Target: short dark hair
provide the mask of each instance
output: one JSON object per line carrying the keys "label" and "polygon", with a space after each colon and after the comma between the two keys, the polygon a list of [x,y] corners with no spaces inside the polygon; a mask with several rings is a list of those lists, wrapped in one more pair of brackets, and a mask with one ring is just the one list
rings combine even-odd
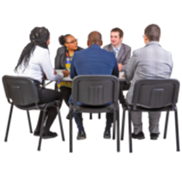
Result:
{"label": "short dark hair", "polygon": [[144,34],[147,36],[150,41],[159,41],[160,37],[161,31],[159,26],[155,24],[150,24],[152,25],[148,25],[145,29]]}
{"label": "short dark hair", "polygon": [[113,32],[118,32],[119,34],[120,39],[122,37],[123,37],[124,34],[122,30],[121,29],[116,27],[117,28],[114,28],[110,31]]}
{"label": "short dark hair", "polygon": [[92,30],[92,31],[88,33],[87,38],[88,42],[91,44],[100,44],[103,40],[103,36],[101,32],[97,30]]}

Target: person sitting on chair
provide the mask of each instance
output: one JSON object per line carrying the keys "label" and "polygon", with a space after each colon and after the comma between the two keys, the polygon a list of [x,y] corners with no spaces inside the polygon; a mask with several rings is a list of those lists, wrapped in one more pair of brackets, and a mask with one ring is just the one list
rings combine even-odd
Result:
{"label": "person sitting on chair", "polygon": [[[72,59],[75,51],[83,50],[82,49],[82,48],[78,46],[77,39],[75,39],[75,37],[70,34],[65,34],[67,35],[61,35],[59,38],[59,43],[63,46],[59,48],[58,47],[57,53],[55,59],[55,69],[63,69],[70,70]],[[68,102],[69,98],[71,94],[71,92],[72,82],[66,81],[59,81],[55,86],[56,91],[59,87],[60,88],[63,100],[64,100],[68,107],[69,107]],[[67,119],[69,119],[69,113],[67,116]]]}
{"label": "person sitting on chair", "polygon": [[[163,48],[160,44],[162,34],[161,27],[155,23],[151,23],[145,27],[143,35],[143,41],[145,46],[138,48],[132,52],[131,58],[130,58],[126,67],[125,73],[126,81],[129,82],[132,80],[131,86],[130,87],[126,94],[126,102],[130,105],[132,104],[133,92],[134,86],[137,80],[148,79],[164,79],[171,78],[171,73],[172,75],[174,65],[173,61],[173,57],[171,52]],[[160,132],[160,121],[162,114],[161,112],[148,112],[148,125],[149,139],[155,141],[159,140]],[[137,112],[131,112],[132,133],[133,139],[140,140],[145,140],[146,136],[145,138],[143,123],[143,113]]]}
{"label": "person sitting on chair", "polygon": [[[100,48],[102,44],[102,37],[100,33],[95,31],[91,32],[88,36],[88,40],[87,42],[88,48],[75,53],[73,58],[72,61],[70,73],[70,77],[73,78],[78,75],[114,75],[118,78],[118,68],[117,61],[115,57],[114,53],[112,53]],[[78,129],[78,134],[77,138],[78,140],[87,138],[86,137],[82,121],[82,114],[80,113],[73,113]],[[104,138],[110,138],[110,131],[111,125],[113,121],[113,113],[107,113],[106,118],[107,116],[106,126],[104,134]],[[71,102],[71,97],[70,100]]]}
{"label": "person sitting on chair", "polygon": [[[56,100],[60,100],[62,104],[62,94],[54,90],[44,88],[40,86],[43,82],[44,76],[50,80],[54,81],[62,79],[64,77],[69,75],[69,71],[62,71],[62,73],[57,73],[53,68],[51,62],[49,53],[48,46],[50,42],[50,34],[48,30],[44,27],[36,27],[31,31],[30,36],[30,41],[31,41],[23,50],[19,59],[17,66],[15,67],[15,71],[18,72],[19,76],[24,76],[29,77],[33,79],[35,84],[36,85],[39,96],[39,104],[41,104],[49,102]],[[43,129],[43,138],[52,138],[57,136],[57,133],[53,132],[50,131],[50,128],[53,122],[56,117],[57,113],[56,107],[51,107],[49,108],[48,109],[48,113],[46,113],[47,122]],[[43,111],[41,111],[39,117],[39,118],[36,129],[35,129],[34,133],[35,137],[40,135],[41,124],[43,115]]]}

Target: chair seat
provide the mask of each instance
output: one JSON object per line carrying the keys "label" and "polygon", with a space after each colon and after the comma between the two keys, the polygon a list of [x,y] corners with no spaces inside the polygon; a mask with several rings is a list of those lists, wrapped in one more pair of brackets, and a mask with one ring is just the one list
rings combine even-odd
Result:
{"label": "chair seat", "polygon": [[138,112],[136,111],[142,112],[140,111],[146,112],[144,111],[148,112],[152,111],[150,112],[158,112],[170,110],[173,110],[174,108],[172,105],[160,108],[151,108],[153,109],[149,108],[148,108],[140,106],[136,106],[136,107],[135,109],[133,105],[128,105],[129,109],[133,111],[134,113],[135,111]]}
{"label": "chair seat", "polygon": [[[94,113],[109,112],[113,112],[114,106],[114,104],[111,104],[107,106],[84,106],[86,105],[82,106],[76,106],[76,109],[75,107],[74,112],[81,112],[92,113],[90,112]],[[73,107],[73,105],[70,106]]]}
{"label": "chair seat", "polygon": [[54,106],[60,102],[61,101],[53,101],[48,103],[38,104],[37,106],[34,104],[22,106],[18,105],[14,105],[18,108],[24,110],[35,110],[44,109],[46,107],[50,107]]}

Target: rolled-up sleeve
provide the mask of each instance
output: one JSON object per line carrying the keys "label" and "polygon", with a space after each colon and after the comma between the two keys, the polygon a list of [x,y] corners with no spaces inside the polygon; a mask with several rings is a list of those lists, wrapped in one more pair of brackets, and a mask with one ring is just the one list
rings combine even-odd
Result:
{"label": "rolled-up sleeve", "polygon": [[63,74],[64,73],[57,73],[55,76],[54,71],[53,66],[52,66],[49,53],[48,51],[45,51],[42,56],[42,60],[40,62],[42,69],[45,74],[47,78],[48,79],[52,81],[54,81],[62,79],[64,77]]}

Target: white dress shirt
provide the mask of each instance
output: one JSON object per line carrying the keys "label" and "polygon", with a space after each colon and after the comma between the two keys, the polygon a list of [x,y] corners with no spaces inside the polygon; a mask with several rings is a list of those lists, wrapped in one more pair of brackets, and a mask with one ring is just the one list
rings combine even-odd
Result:
{"label": "white dress shirt", "polygon": [[18,72],[19,76],[26,76],[38,81],[41,83],[42,83],[44,77],[44,73],[45,74],[48,80],[55,81],[60,80],[64,77],[63,74],[64,73],[56,73],[58,74],[54,75],[54,70],[51,63],[49,52],[49,50],[41,47],[40,46],[36,46],[34,51],[33,52],[30,56],[30,58],[29,62],[27,66],[24,65],[24,61],[18,68]]}

